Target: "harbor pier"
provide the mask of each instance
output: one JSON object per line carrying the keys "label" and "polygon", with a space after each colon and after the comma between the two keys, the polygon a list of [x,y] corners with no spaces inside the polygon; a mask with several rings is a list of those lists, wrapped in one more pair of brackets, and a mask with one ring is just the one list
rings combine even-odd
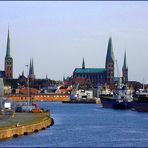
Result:
{"label": "harbor pier", "polygon": [[27,135],[31,133],[38,132],[39,130],[43,130],[47,128],[48,127],[52,126],[54,122],[53,120],[48,113],[49,112],[35,113],[27,113],[22,112],[20,113],[15,113],[15,115],[6,120],[2,118],[1,117],[0,121],[2,121],[0,125],[0,140],[3,140],[8,138],[17,137],[23,135]]}

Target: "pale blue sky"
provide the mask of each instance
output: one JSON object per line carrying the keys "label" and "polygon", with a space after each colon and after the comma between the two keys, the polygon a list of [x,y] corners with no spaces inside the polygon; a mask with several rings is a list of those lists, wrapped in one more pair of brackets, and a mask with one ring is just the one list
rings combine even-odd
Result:
{"label": "pale blue sky", "polygon": [[0,2],[0,52],[1,50],[0,59],[0,69],[4,70],[4,59],[6,51],[6,44],[8,24],[10,28],[11,48],[11,54],[14,60],[14,77],[17,78],[21,74],[22,70],[27,71],[25,65],[30,63],[29,61],[33,56],[35,73],[37,78],[45,78],[47,73],[49,78],[58,80],[63,78],[63,75],[68,76],[72,75],[74,68],[81,67],[83,56],[85,60],[86,67],[104,67],[108,40],[110,35],[112,38],[115,58],[117,59],[120,72],[120,76],[123,63],[124,52],[126,49],[127,55],[127,62],[129,70],[129,80],[133,80],[142,81],[144,77],[145,83],[148,83],[148,65],[147,67],[148,59],[148,2],[142,2],[132,1],[128,2],[118,1],[119,2],[111,1],[110,2],[104,1],[100,2],[80,1],[75,2],[73,1],[65,2],[67,1],[55,2],[39,2],[35,1],[31,2],[6,2]]}

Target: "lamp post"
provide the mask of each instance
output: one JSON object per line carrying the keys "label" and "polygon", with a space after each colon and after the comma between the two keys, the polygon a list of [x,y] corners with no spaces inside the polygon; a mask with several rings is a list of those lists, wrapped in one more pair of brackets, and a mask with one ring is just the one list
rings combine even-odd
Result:
{"label": "lamp post", "polygon": [[2,104],[4,93],[4,85],[3,78],[0,78],[0,108],[2,112],[3,108],[3,105]]}
{"label": "lamp post", "polygon": [[28,65],[24,65],[27,67],[27,86],[28,92],[27,90],[28,96],[28,106],[30,101],[29,96],[29,74],[28,69]]}

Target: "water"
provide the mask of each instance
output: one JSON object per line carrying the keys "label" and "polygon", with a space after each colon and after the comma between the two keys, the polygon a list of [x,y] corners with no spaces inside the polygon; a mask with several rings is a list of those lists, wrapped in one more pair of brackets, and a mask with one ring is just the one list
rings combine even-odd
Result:
{"label": "water", "polygon": [[43,102],[39,105],[46,109],[50,109],[52,116],[55,120],[55,124],[51,127],[45,130],[41,131],[37,133],[10,139],[0,142],[0,147],[148,147],[148,113],[144,113],[128,110],[120,110],[106,109],[101,107],[101,105],[95,104],[68,104]]}

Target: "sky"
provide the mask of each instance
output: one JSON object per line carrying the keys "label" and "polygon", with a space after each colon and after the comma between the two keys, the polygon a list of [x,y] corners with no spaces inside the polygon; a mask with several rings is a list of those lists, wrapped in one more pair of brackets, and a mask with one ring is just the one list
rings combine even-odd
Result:
{"label": "sky", "polygon": [[115,76],[121,76],[123,63],[124,53],[126,50],[127,58],[127,63],[129,71],[129,81],[138,81],[148,83],[148,22],[148,1],[139,2],[141,1],[109,1],[111,2],[103,1],[56,1],[58,2],[50,1],[43,1],[45,2],[37,1],[28,2],[22,1],[23,2],[15,1],[0,1],[0,52],[1,50],[0,59],[0,70],[4,70],[4,60],[6,53],[6,44],[8,29],[8,25],[10,32],[10,41],[11,55],[14,61],[14,77],[17,78],[21,74],[23,70],[26,75],[28,69],[25,65],[29,64],[31,57],[34,61],[34,69],[36,78],[45,78],[47,74],[49,79],[59,80],[63,80],[63,75],[67,76],[71,76],[75,68],[80,68],[82,65],[83,56],[85,60],[85,64],[87,68],[104,68],[108,42],[110,35],[112,38],[113,48],[115,59],[117,60],[117,64],[115,64],[115,68],[119,67],[119,75],[115,69]]}

